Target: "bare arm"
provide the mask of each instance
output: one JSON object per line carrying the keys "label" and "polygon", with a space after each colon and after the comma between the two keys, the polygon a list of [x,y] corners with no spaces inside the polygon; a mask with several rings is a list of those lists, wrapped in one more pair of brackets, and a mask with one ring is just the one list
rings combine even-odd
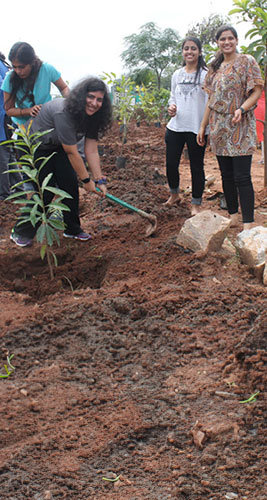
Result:
{"label": "bare arm", "polygon": [[[84,149],[86,159],[94,180],[100,180],[103,176],[101,169],[100,162],[100,157],[99,157],[97,141],[93,139],[86,138],[85,140]],[[107,190],[105,185],[103,184],[102,184],[98,186],[103,193],[104,194],[106,194]]]}
{"label": "bare arm", "polygon": [[206,106],[202,121],[200,125],[200,128],[197,137],[197,143],[201,146],[203,146],[205,143],[205,130],[209,122],[210,109],[209,106],[209,101],[208,101]]}
{"label": "bare arm", "polygon": [[[64,150],[67,155],[70,162],[78,177],[82,180],[88,178],[88,173],[82,158],[79,153],[78,150],[77,145],[70,145],[72,146],[62,144],[62,146]],[[89,192],[96,192],[95,183],[91,180],[87,183],[82,186]]]}
{"label": "bare arm", "polygon": [[58,89],[63,97],[67,97],[70,91],[68,86],[61,77],[56,81],[52,83],[54,83],[54,84]]}
{"label": "bare arm", "polygon": [[16,108],[15,105],[15,99],[10,99],[10,93],[4,92],[4,107],[7,115],[11,117],[32,117],[36,116],[39,112],[41,108],[41,105],[34,105],[33,107],[29,108]]}
{"label": "bare arm", "polygon": [[[258,86],[255,86],[252,92],[248,98],[246,99],[242,105],[242,109],[243,108],[245,112],[249,111],[257,102],[262,92],[262,88],[260,85],[256,85]],[[233,124],[239,123],[241,121],[242,113],[241,109],[239,107],[235,112],[232,121]]]}

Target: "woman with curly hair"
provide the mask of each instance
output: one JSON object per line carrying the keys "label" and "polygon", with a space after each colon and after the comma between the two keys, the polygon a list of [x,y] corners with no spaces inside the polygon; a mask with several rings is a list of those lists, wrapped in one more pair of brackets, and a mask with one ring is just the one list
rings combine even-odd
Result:
{"label": "woman with curly hair", "polygon": [[233,225],[238,224],[238,206],[240,202],[244,229],[250,229],[251,225],[254,220],[254,191],[251,178],[251,169],[252,155],[256,145],[256,129],[254,109],[262,91],[263,83],[259,66],[251,55],[237,53],[238,37],[237,32],[232,26],[224,25],[217,30],[216,39],[219,51],[212,63],[204,82],[204,87],[209,97],[207,105],[198,135],[198,144],[202,146],[205,144],[205,129],[209,122],[210,130],[210,142],[212,151],[216,154],[221,173],[223,188],[228,210]]}
{"label": "woman with curly hair", "polygon": [[41,109],[41,105],[51,100],[51,83],[53,83],[59,90],[63,97],[67,96],[69,92],[69,88],[63,80],[59,71],[50,64],[41,61],[36,55],[32,46],[25,42],[17,42],[12,46],[8,57],[11,63],[13,69],[6,76],[1,88],[4,92],[5,109],[8,116],[12,117],[13,122],[18,125],[24,123],[31,117],[35,117]]}
{"label": "woman with curly hair", "polygon": [[[101,79],[90,77],[81,82],[72,90],[66,99],[55,99],[43,105],[37,116],[31,122],[26,123],[26,127],[31,124],[30,133],[40,132],[51,130],[48,134],[43,135],[40,139],[42,143],[36,152],[36,159],[50,156],[52,152],[56,152],[39,173],[40,184],[48,174],[53,173],[50,183],[52,186],[56,185],[73,197],[63,201],[70,210],[63,212],[65,227],[63,237],[86,241],[92,237],[81,229],[79,215],[79,202],[78,177],[81,181],[86,191],[96,193],[96,185],[101,189],[103,197],[106,193],[106,179],[102,175],[97,143],[100,134],[104,133],[111,124],[112,116],[112,106],[105,83]],[[13,229],[10,237],[17,245],[22,247],[31,245],[37,229],[28,222],[22,223],[18,222]],[[85,164],[78,150],[77,143],[85,137],[84,146],[85,158],[92,175],[91,181]],[[53,197],[52,193],[44,191],[45,205],[49,204]]]}

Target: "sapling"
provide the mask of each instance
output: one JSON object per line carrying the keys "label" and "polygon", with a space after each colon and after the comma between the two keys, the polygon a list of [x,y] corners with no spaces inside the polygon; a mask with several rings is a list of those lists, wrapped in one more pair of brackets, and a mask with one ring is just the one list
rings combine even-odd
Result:
{"label": "sapling", "polygon": [[14,354],[7,356],[7,364],[4,364],[4,368],[6,372],[5,374],[1,374],[0,372],[0,378],[8,378],[15,369],[15,368],[11,363],[11,361],[14,356]]}
{"label": "sapling", "polygon": [[[26,182],[30,182],[32,186],[31,190],[26,192],[32,197],[25,201],[25,192],[17,192],[10,195],[6,200],[10,200],[15,204],[23,205],[19,209],[20,215],[18,225],[28,222],[34,227],[38,226],[36,234],[36,240],[41,244],[40,255],[42,260],[46,257],[49,269],[51,279],[54,279],[54,273],[53,266],[57,267],[57,258],[52,248],[55,242],[60,246],[60,238],[55,230],[64,230],[64,223],[62,220],[50,219],[50,215],[56,210],[67,211],[71,210],[61,201],[67,198],[72,198],[69,194],[62,190],[49,184],[53,174],[48,174],[41,183],[38,177],[42,169],[56,152],[47,157],[35,158],[35,154],[41,143],[41,137],[52,131],[30,133],[31,124],[26,128],[23,124],[17,132],[17,138],[3,142],[2,144],[8,144],[23,152],[18,160],[9,164],[17,167],[9,170],[9,172],[20,172],[24,174],[24,179],[12,186],[13,189],[19,188]],[[45,206],[44,195],[45,191],[51,192],[57,197]]]}
{"label": "sapling", "polygon": [[123,152],[123,147],[127,140],[127,127],[133,114],[135,105],[135,84],[130,78],[123,75],[118,79],[115,73],[104,73],[102,79],[107,81],[107,85],[111,85],[115,93],[115,99],[114,106],[115,116],[117,116],[120,127],[121,147],[120,156]]}

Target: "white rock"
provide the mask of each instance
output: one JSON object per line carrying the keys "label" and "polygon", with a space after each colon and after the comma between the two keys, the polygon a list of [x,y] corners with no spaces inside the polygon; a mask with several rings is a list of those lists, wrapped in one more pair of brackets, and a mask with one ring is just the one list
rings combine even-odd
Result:
{"label": "white rock", "polygon": [[185,248],[195,251],[202,251],[206,252],[219,250],[221,247],[231,223],[230,219],[224,217],[214,212],[207,210],[200,213],[186,220],[177,238],[176,243]]}
{"label": "white rock", "polygon": [[267,228],[262,226],[258,226],[248,230],[245,230],[238,234],[235,242],[235,246],[239,253],[241,261],[247,265],[254,270],[255,274],[259,277],[263,276],[265,265],[266,260],[267,244]]}

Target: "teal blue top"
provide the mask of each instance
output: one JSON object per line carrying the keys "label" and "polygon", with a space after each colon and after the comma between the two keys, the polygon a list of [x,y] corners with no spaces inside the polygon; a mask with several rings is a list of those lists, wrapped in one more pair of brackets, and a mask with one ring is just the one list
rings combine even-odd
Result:
{"label": "teal blue top", "polygon": [[[60,72],[56,70],[53,66],[47,63],[43,62],[41,66],[33,88],[34,104],[43,104],[47,102],[52,100],[51,91],[51,84],[57,81],[61,76]],[[22,87],[17,93],[15,101],[15,107],[22,109],[30,108],[34,105],[28,97],[21,103],[20,102],[24,95],[25,91]],[[7,73],[1,87],[2,90],[8,93],[11,93],[11,86],[10,79],[11,75],[14,70]],[[29,118],[29,116],[25,116],[21,117],[12,117],[12,120],[17,124],[22,124],[26,122]]]}

